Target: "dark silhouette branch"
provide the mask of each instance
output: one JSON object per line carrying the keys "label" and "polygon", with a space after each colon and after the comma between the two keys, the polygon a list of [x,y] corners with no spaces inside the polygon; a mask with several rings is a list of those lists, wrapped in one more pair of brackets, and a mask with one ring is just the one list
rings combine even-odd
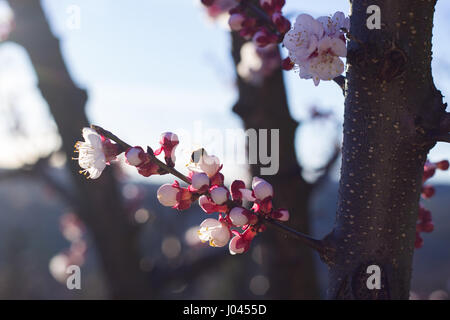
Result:
{"label": "dark silhouette branch", "polygon": [[[151,290],[147,276],[142,271],[139,266],[140,260],[136,230],[127,217],[117,185],[112,170],[106,170],[96,184],[92,184],[77,173],[77,162],[69,161],[68,165],[75,188],[76,205],[74,209],[91,232],[99,253],[105,275],[112,297],[125,299],[136,298],[149,298]],[[67,69],[61,52],[59,40],[52,34],[39,0],[8,0],[15,16],[15,27],[10,36],[10,40],[22,46],[27,52],[37,74],[38,86],[43,97],[47,101],[50,111],[53,116],[62,140],[62,149],[69,160],[73,154],[73,147],[80,135],[80,128],[89,126],[85,111],[85,104],[87,100],[87,92],[75,85]]]}

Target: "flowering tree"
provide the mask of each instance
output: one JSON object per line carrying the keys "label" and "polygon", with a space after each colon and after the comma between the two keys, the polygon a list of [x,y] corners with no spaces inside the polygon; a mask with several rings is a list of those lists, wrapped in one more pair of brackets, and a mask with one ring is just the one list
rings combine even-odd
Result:
{"label": "flowering tree", "polygon": [[[115,197],[114,180],[104,168],[120,154],[124,154],[126,162],[144,176],[171,174],[179,180],[160,187],[157,194],[160,204],[184,211],[196,201],[208,216],[200,225],[198,232],[200,240],[214,247],[228,246],[231,255],[243,254],[249,249],[254,238],[269,226],[294,237],[302,244],[316,251],[329,267],[330,273],[329,297],[337,299],[408,299],[413,249],[422,247],[421,232],[433,231],[430,211],[419,205],[419,197],[430,198],[434,192],[432,187],[423,184],[439,169],[448,170],[448,161],[433,163],[427,161],[427,154],[437,141],[449,142],[450,119],[441,95],[434,85],[431,73],[431,43],[434,7],[437,1],[375,0],[371,3],[383,11],[383,25],[370,29],[367,20],[368,4],[364,1],[352,1],[352,15],[348,19],[341,11],[326,17],[315,18],[307,14],[299,14],[292,25],[281,13],[285,0],[248,0],[234,1],[202,0],[214,16],[226,7],[230,14],[229,23],[237,42],[238,36],[252,43],[244,50],[262,59],[263,70],[239,64],[245,59],[234,59],[240,79],[257,85],[264,84],[272,66],[270,58],[278,54],[278,43],[288,50],[288,57],[281,63],[284,69],[297,71],[301,79],[312,80],[317,87],[323,81],[335,81],[345,96],[344,136],[340,186],[335,228],[323,239],[317,240],[286,225],[290,216],[290,210],[273,206],[279,190],[260,177],[254,177],[250,189],[240,180],[235,180],[229,187],[225,186],[220,160],[202,148],[194,152],[186,174],[174,169],[176,148],[180,142],[175,133],[162,133],[157,150],[130,145],[105,129],[93,125],[89,129],[84,115],[65,120],[58,97],[42,76],[40,86],[53,111],[63,137],[65,150],[69,154],[67,142],[75,135],[75,126],[83,127],[83,141],[76,144],[81,172],[91,179],[104,179],[100,188],[91,188],[88,182],[76,180],[88,206],[94,203],[106,203],[114,218],[109,220],[104,207],[98,215],[90,216],[84,204],[80,205],[80,212],[93,229],[100,246],[104,245],[104,262],[113,262],[108,271],[110,275],[121,277],[119,270],[137,271],[137,259],[132,229],[121,226],[120,204]],[[80,105],[84,105],[85,93],[74,86],[64,67],[58,49],[51,58],[57,60],[67,87],[62,88]],[[48,59],[19,28],[15,37],[29,50],[32,62],[48,66]],[[124,278],[116,288],[133,295],[135,286],[143,290],[138,271],[128,284]],[[123,266],[106,245],[104,241],[113,241],[129,260]],[[368,285],[368,273],[374,266],[380,270],[380,285],[374,288]],[[40,9],[34,25],[50,34]],[[11,0],[16,13],[25,15],[23,5]],[[246,114],[242,95],[234,110]],[[56,40],[50,36],[46,40],[57,48]],[[241,42],[239,52],[245,48]]]}
{"label": "flowering tree", "polygon": [[[434,87],[431,72],[431,45],[433,14],[436,1],[418,2],[403,0],[393,2],[384,0],[374,1],[383,12],[383,26],[375,30],[367,25],[367,5],[364,1],[352,2],[352,14],[349,20],[339,11],[330,17],[314,18],[305,14],[299,14],[291,30],[280,13],[285,1],[272,0],[242,1],[231,10],[230,25],[244,37],[251,38],[256,46],[264,47],[272,43],[282,42],[289,51],[289,59],[284,62],[286,69],[296,67],[301,78],[313,80],[316,87],[322,81],[335,80],[343,89],[346,101],[343,153],[338,209],[335,227],[329,235],[322,240],[316,240],[282,226],[275,219],[286,220],[286,211],[272,209],[273,188],[263,180],[255,179],[250,193],[240,181],[235,181],[229,190],[223,186],[219,163],[202,151],[194,162],[201,172],[184,176],[155,158],[153,151],[133,148],[103,129],[94,126],[100,137],[111,138],[127,152],[137,153],[139,161],[128,161],[137,166],[153,166],[151,173],[173,173],[191,186],[183,189],[178,183],[160,188],[159,197],[162,203],[182,209],[198,197],[204,212],[221,212],[219,220],[206,219],[202,224],[198,234],[202,240],[209,240],[212,246],[224,246],[231,237],[229,228],[244,225],[241,233],[236,231],[229,245],[231,254],[244,253],[254,235],[263,231],[266,224],[272,224],[294,235],[304,243],[317,251],[330,268],[329,297],[339,299],[408,299],[413,251],[420,231],[431,231],[429,216],[422,211],[418,217],[420,194],[429,195],[428,187],[422,187],[424,167],[448,169],[447,161],[437,164],[425,164],[428,151],[439,141],[448,141],[449,119],[440,92]],[[380,270],[380,284],[376,289],[367,285],[369,269],[375,266]],[[255,202],[251,212],[240,206],[243,199]],[[347,57],[347,69],[345,79],[341,74],[344,70],[344,64],[340,57]],[[215,1],[203,1],[208,6]],[[203,160],[207,165],[202,168]]]}
{"label": "flowering tree", "polygon": [[[330,281],[329,296],[333,298],[408,298],[413,248],[421,246],[420,232],[432,230],[429,216],[421,207],[417,226],[418,199],[421,193],[426,198],[430,193],[429,188],[420,186],[428,177],[428,173],[437,167],[447,169],[448,163],[425,164],[425,176],[422,178],[427,153],[437,141],[448,141],[449,122],[441,94],[434,86],[431,74],[431,45],[433,14],[436,1],[423,2],[401,1],[374,1],[374,5],[383,12],[383,26],[371,28],[367,20],[368,4],[363,1],[352,2],[352,14],[349,20],[340,12],[328,17],[314,18],[304,13],[298,16],[293,27],[288,31],[280,10],[286,1],[262,0],[257,3],[252,1],[242,1],[231,13],[230,26],[244,37],[250,37],[256,45],[263,46],[282,41],[290,55],[284,62],[285,69],[296,67],[301,78],[313,80],[316,87],[321,81],[334,80],[343,88],[346,100],[344,128],[343,160],[339,193],[339,204],[335,228],[323,241],[319,252],[323,260],[330,265]],[[368,290],[366,268],[374,263],[382,269],[382,284],[380,290]],[[347,57],[346,77],[341,76],[345,66],[339,57]]]}

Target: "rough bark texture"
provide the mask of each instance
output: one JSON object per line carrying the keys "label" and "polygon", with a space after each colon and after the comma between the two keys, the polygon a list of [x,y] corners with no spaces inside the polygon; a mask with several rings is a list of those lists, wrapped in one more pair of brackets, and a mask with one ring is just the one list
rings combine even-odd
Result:
{"label": "rough bark texture", "polygon": [[[279,129],[280,135],[279,139],[280,171],[275,175],[262,177],[273,185],[275,191],[274,206],[288,208],[291,215],[289,226],[307,234],[309,230],[308,207],[312,188],[303,178],[301,174],[302,170],[297,161],[294,144],[296,128],[299,124],[290,116],[281,68],[266,79],[260,87],[250,85],[238,76],[237,82],[239,93],[239,99],[232,110],[242,118],[245,129]],[[268,249],[268,256],[264,258],[264,262],[267,266],[271,282],[268,297],[279,299],[311,299],[318,298],[319,294],[313,258],[311,250],[303,246],[299,246],[297,241],[286,237],[277,232],[268,230],[264,235],[263,240]],[[232,34],[233,44],[233,56],[236,66],[240,60],[240,49],[243,43],[242,38],[236,34]],[[260,176],[260,165],[251,165],[251,172],[252,176]]]}
{"label": "rough bark texture", "polygon": [[[78,173],[79,169],[77,161],[69,161],[69,167],[77,193],[77,206],[76,211],[92,233],[104,268],[105,278],[110,289],[112,298],[145,298],[150,296],[146,277],[139,268],[140,257],[138,251],[137,234],[125,212],[112,170],[105,170],[101,178],[94,183]],[[77,87],[73,82],[68,72],[61,54],[59,42],[52,34],[40,5],[40,1],[30,0],[8,0],[15,14],[16,28],[10,39],[23,46],[27,51],[37,74],[39,82],[39,88],[50,109],[58,128],[62,139],[63,149],[69,160],[74,155],[73,148],[76,141],[81,139],[81,128],[88,126],[85,110],[87,95],[86,91]]]}
{"label": "rough bark texture", "polygon": [[[323,258],[330,263],[330,277],[329,298],[346,299],[408,299],[409,294],[418,205],[421,189],[423,168],[428,152],[434,144],[429,135],[437,129],[445,111],[440,92],[434,86],[431,71],[431,43],[435,0],[353,0],[352,5],[350,31],[353,37],[348,46],[348,50],[343,153],[338,208],[335,229],[325,240],[330,250]],[[381,290],[369,290],[365,284],[369,276],[366,272],[367,267],[373,263],[381,267]],[[366,27],[367,7],[375,4],[381,8],[381,30],[370,30]]]}

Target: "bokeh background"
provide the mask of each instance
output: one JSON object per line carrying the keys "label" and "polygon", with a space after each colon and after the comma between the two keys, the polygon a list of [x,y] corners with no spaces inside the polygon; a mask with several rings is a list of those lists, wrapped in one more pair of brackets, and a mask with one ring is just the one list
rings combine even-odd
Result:
{"label": "bokeh background", "polygon": [[[212,132],[224,135],[226,130],[243,128],[243,119],[231,109],[239,98],[230,32],[226,25],[226,15],[212,18],[198,0],[136,1],[41,0],[41,5],[51,33],[60,40],[60,51],[67,70],[76,87],[87,90],[85,111],[89,121],[112,131],[130,144],[156,147],[160,134],[165,131],[177,132],[181,142],[177,152],[177,168],[182,172],[192,149],[201,145],[224,160],[224,172],[227,183],[238,178],[248,180],[251,176],[248,166],[235,163],[229,153],[246,153],[246,149],[232,150]],[[113,279],[105,274],[105,266],[90,227],[79,221],[75,201],[83,201],[83,197],[72,197],[78,187],[72,180],[68,157],[61,149],[62,143],[52,111],[41,91],[37,66],[30,59],[28,50],[13,38],[0,43],[0,299],[106,299],[115,295]],[[248,254],[230,257],[226,248],[211,248],[196,241],[196,226],[206,217],[196,206],[182,213],[160,206],[155,196],[158,185],[174,180],[166,176],[147,178],[140,177],[133,168],[117,163],[112,168],[127,219],[139,235],[139,267],[148,282],[144,285],[154,299],[230,299],[299,298],[293,294],[281,295],[277,289],[276,263],[265,263],[272,247],[257,239]],[[316,88],[311,81],[303,80],[293,71],[283,73],[290,115],[299,124],[291,144],[305,181],[312,184],[318,178],[316,171],[333,159],[336,142],[340,141],[344,97],[334,82],[323,82]],[[435,232],[425,235],[424,247],[416,251],[412,285],[414,299],[445,298],[450,290],[450,253],[449,172],[438,172],[431,182],[436,188],[436,196],[423,204],[433,212]],[[309,233],[320,238],[331,230],[334,222],[340,162],[338,156],[320,180],[320,185],[308,194]],[[450,86],[450,47],[447,39],[450,26],[450,3],[438,0],[433,41],[433,72],[436,85],[446,97]],[[288,1],[283,13],[293,21],[297,14],[305,12],[315,17],[341,11],[348,13],[350,4],[346,0]],[[313,255],[315,288],[303,288],[307,292],[300,297],[325,298],[327,281],[326,267]],[[69,257],[82,266],[82,290],[68,290],[65,285],[64,269]],[[428,156],[434,161],[450,158],[450,145],[438,144]],[[38,29],[28,28],[24,33],[38,43],[48,38]],[[307,273],[295,272],[296,259],[292,259],[292,273],[282,275],[286,280],[311,276]],[[6,0],[0,0],[0,25],[11,10]],[[320,110],[326,117],[314,117],[312,110]],[[61,89],[62,104],[70,105]],[[285,242],[295,250],[297,242]],[[20,20],[16,20],[16,28],[21,31]],[[281,57],[288,53],[281,47]],[[257,108],[252,111],[257,118]]]}

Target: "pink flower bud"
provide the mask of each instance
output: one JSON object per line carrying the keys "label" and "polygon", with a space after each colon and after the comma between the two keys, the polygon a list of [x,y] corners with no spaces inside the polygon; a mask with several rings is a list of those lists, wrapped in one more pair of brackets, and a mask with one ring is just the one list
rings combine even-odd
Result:
{"label": "pink flower bud", "polygon": [[221,205],[225,203],[228,199],[229,193],[227,189],[225,187],[213,186],[210,190],[210,194],[212,199],[216,204]]}
{"label": "pink flower bud", "polygon": [[206,186],[209,187],[210,181],[209,177],[205,173],[201,172],[195,172],[192,174],[191,181],[192,181],[191,185],[194,190],[199,190]]}
{"label": "pink flower bud", "polygon": [[252,191],[245,188],[245,184],[243,181],[239,180],[234,180],[231,186],[231,191],[232,199],[236,201],[240,201],[244,200],[251,201],[255,201],[255,199],[252,194]]}
{"label": "pink flower bud", "polygon": [[140,147],[132,147],[126,151],[125,155],[127,163],[133,166],[137,166],[141,165],[144,161],[145,158],[145,154],[144,150]]}
{"label": "pink flower bud", "polygon": [[230,219],[233,224],[234,225],[238,227],[245,225],[248,223],[248,219],[246,214],[245,213],[246,209],[240,207],[236,207],[232,209],[229,214]]}
{"label": "pink flower bud", "polygon": [[438,162],[436,165],[438,169],[443,170],[444,170],[444,171],[449,169],[449,161],[445,160]]}
{"label": "pink flower bud", "polygon": [[215,203],[205,195],[204,195],[199,198],[199,204],[203,211],[207,213],[208,214],[218,212],[224,213],[228,211],[228,207],[225,205],[220,206]]}
{"label": "pink flower bud", "polygon": [[236,14],[231,14],[228,22],[231,29],[231,30],[236,31],[240,31],[243,27],[243,22],[244,22],[246,18],[245,15],[244,15],[240,13],[234,13]]}
{"label": "pink flower bud", "polygon": [[240,190],[241,189],[245,189],[245,184],[243,181],[239,180],[234,180],[231,185],[230,189],[232,198],[234,200],[242,200],[242,194]]}
{"label": "pink flower bud", "polygon": [[176,206],[178,202],[177,200],[177,196],[179,192],[179,190],[171,185],[172,184],[164,184],[158,189],[157,194],[158,201],[164,206],[171,207]]}
{"label": "pink flower bud", "polygon": [[225,246],[228,242],[231,236],[230,230],[226,222],[217,220],[216,219],[208,218],[202,222],[198,231],[199,238],[203,243],[208,241],[210,246],[215,247],[221,247]]}
{"label": "pink flower bud", "polygon": [[435,191],[434,187],[430,186],[431,185],[427,185],[422,187],[422,196],[424,199],[428,199],[434,196],[435,192]]}
{"label": "pink flower bud", "polygon": [[166,132],[162,134],[161,135],[160,140],[159,144],[160,142],[161,147],[153,152],[156,155],[162,154],[160,153],[164,151],[164,156],[166,164],[171,167],[174,167],[176,158],[175,155],[175,150],[179,142],[178,136],[175,134],[170,132]]}
{"label": "pink flower bud", "polygon": [[229,244],[229,248],[230,254],[234,255],[237,254],[241,254],[249,250],[251,242],[256,235],[257,234],[252,228],[248,228],[241,234],[238,232],[234,230],[233,233],[236,236],[232,238]]}
{"label": "pink flower bud", "polygon": [[263,200],[269,197],[273,197],[273,186],[263,179],[258,177],[254,177],[252,183],[252,187],[254,195],[258,200]]}
{"label": "pink flower bud", "polygon": [[273,205],[271,197],[267,197],[263,200],[256,200],[256,203],[255,201],[252,208],[254,211],[255,212],[264,214],[268,214],[272,212]]}
{"label": "pink flower bud", "polygon": [[243,240],[242,237],[238,236],[236,236],[232,238],[229,244],[229,250],[231,255],[241,254],[247,251],[249,247],[249,243],[248,242]]}
{"label": "pink flower bud", "polygon": [[181,188],[176,180],[172,186],[172,187],[177,188],[179,191],[176,198],[177,202],[177,204],[173,207],[179,210],[184,210],[188,209],[191,205],[193,201],[191,192],[186,188]]}
{"label": "pink flower bud", "polygon": [[223,185],[224,181],[224,175],[222,173],[218,172],[216,174],[211,177],[210,178],[210,185],[216,185],[220,186]]}

